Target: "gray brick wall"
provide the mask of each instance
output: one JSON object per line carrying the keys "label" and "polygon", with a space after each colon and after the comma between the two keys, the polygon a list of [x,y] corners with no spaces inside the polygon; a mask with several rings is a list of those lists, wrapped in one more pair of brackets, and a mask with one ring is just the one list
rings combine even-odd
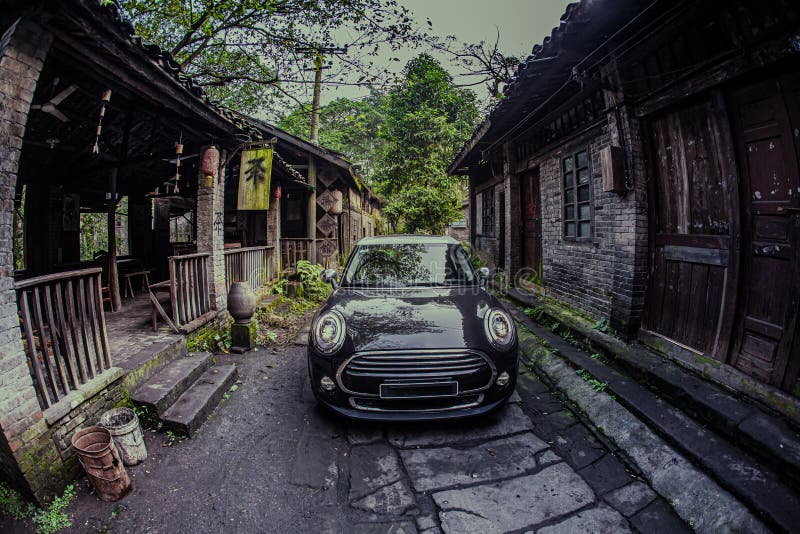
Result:
{"label": "gray brick wall", "polygon": [[0,467],[0,476],[31,494],[40,498],[61,487],[65,481],[58,470],[61,464],[57,449],[48,433],[35,393],[21,340],[14,287],[12,252],[12,216],[18,164],[29,108],[40,72],[53,37],[28,19],[21,19],[5,32],[0,42],[0,348]]}
{"label": "gray brick wall", "polygon": [[[220,170],[221,176],[215,177],[213,187],[204,187],[204,175],[199,175],[199,185],[197,195],[197,251],[212,253],[208,261],[209,277],[212,282],[212,303],[215,303],[217,310],[226,310],[227,289],[225,278],[224,239],[224,192],[225,170],[224,165]],[[226,152],[221,150],[220,158],[223,162],[226,157]]]}

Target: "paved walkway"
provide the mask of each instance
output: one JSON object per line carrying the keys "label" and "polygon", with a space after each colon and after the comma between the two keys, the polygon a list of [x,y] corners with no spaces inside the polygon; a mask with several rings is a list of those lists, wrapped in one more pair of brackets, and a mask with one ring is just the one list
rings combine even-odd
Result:
{"label": "paved walkway", "polygon": [[304,347],[292,346],[275,352],[268,350],[219,360],[239,362],[241,383],[193,439],[165,447],[166,435],[147,432],[148,460],[130,470],[135,490],[119,503],[103,503],[87,491],[86,481],[79,482],[79,499],[69,510],[74,518],[74,532],[252,532],[528,532],[679,532],[685,529],[666,502],[640,481],[557,400],[539,380],[523,375],[514,401],[494,416],[478,421],[434,425],[352,425],[318,411],[307,388]]}

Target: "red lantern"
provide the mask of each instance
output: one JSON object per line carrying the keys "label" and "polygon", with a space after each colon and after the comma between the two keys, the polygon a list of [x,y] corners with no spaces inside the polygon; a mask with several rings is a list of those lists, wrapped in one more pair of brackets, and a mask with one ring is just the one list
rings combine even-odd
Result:
{"label": "red lantern", "polygon": [[273,197],[276,199],[280,199],[281,197],[281,187],[280,185],[276,185],[273,190]]}
{"label": "red lantern", "polygon": [[215,145],[212,145],[207,148],[202,157],[201,168],[206,180],[205,185],[210,188],[213,184],[213,178],[217,175],[219,167],[219,161],[220,155],[218,150]]}

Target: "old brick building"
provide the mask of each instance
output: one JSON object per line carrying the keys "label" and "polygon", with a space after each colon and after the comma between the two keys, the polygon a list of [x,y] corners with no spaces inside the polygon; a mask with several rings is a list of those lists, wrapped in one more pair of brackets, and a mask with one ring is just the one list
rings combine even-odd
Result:
{"label": "old brick building", "polygon": [[471,200],[470,239],[481,253],[500,268],[537,282],[541,292],[583,313],[626,338],[636,336],[727,364],[746,382],[751,376],[781,398],[797,390],[800,356],[797,314],[800,273],[800,182],[798,178],[800,111],[800,39],[797,34],[800,9],[790,2],[720,1],[652,2],[585,0],[569,5],[559,25],[519,67],[503,98],[451,164],[450,173],[469,175]]}

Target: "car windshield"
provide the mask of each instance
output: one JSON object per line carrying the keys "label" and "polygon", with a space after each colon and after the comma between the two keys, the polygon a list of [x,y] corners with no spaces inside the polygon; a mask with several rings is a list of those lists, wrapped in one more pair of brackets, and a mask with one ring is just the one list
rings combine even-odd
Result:
{"label": "car windshield", "polygon": [[459,244],[435,243],[398,243],[394,244],[373,244],[357,246],[342,276],[342,285],[352,287],[398,287],[460,285],[470,285],[476,282],[476,274],[464,249]]}

